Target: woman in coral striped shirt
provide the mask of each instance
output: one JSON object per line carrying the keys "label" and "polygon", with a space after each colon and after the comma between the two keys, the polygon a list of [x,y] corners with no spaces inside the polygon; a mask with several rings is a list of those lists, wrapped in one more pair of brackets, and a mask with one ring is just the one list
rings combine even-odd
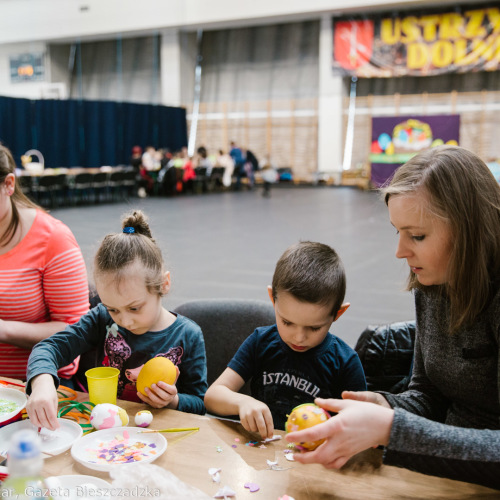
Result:
{"label": "woman in coral striped shirt", "polygon": [[[0,376],[4,376],[22,379],[26,379],[26,366],[31,349],[37,342],[65,328],[66,324],[74,323],[89,310],[87,274],[81,251],[70,229],[60,221],[49,215],[25,196],[16,182],[15,173],[15,163],[9,150],[0,144]],[[77,360],[59,371],[60,377],[70,378],[79,365]]]}

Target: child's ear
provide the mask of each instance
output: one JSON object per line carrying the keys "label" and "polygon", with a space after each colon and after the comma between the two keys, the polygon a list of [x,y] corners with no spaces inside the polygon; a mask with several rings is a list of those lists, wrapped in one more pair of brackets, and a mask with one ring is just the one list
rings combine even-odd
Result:
{"label": "child's ear", "polygon": [[164,295],[168,294],[171,285],[170,272],[168,271],[166,271],[163,276],[162,290],[162,294]]}
{"label": "child's ear", "polygon": [[346,303],[342,304],[335,317],[334,321],[337,321],[342,315],[350,306],[350,303]]}
{"label": "child's ear", "polygon": [[270,285],[269,284],[267,288],[268,290],[268,294],[271,301],[274,307],[274,299],[273,295],[272,286]]}

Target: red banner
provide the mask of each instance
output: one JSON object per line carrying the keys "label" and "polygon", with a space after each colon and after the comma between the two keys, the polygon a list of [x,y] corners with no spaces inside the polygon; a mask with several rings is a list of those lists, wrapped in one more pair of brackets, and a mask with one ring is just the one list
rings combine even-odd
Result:
{"label": "red banner", "polygon": [[389,77],[409,75],[420,76],[477,71],[492,71],[500,69],[500,9],[497,5],[482,7],[472,6],[456,8],[451,11],[433,12],[407,12],[402,14],[346,19],[334,19],[334,69],[344,74],[360,77]]}

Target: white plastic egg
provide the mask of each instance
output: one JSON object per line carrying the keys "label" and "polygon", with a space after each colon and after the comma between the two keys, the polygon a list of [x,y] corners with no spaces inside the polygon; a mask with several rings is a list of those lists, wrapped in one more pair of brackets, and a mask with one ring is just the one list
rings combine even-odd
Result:
{"label": "white plastic egg", "polygon": [[129,422],[129,417],[125,410],[113,404],[104,403],[102,404],[97,404],[92,410],[90,418],[90,422],[95,429],[99,430],[122,426],[126,426]]}
{"label": "white plastic egg", "polygon": [[144,410],[137,412],[135,416],[135,422],[136,426],[141,427],[148,427],[151,423],[153,419],[153,417],[152,413],[148,410]]}

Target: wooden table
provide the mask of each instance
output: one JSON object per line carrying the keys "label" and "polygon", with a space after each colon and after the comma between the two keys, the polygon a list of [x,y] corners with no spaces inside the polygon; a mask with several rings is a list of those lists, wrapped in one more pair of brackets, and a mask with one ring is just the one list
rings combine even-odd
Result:
{"label": "wooden table", "polygon": [[[156,429],[174,427],[200,427],[199,431],[188,436],[184,433],[163,433],[169,442],[166,452],[153,463],[170,471],[183,481],[196,487],[211,497],[224,485],[230,486],[236,493],[236,499],[275,500],[286,494],[298,500],[345,499],[353,500],[368,499],[372,500],[383,499],[492,499],[500,497],[499,491],[467,483],[429,476],[394,467],[382,465],[382,452],[378,450],[369,450],[355,456],[340,470],[330,470],[318,465],[307,465],[286,461],[284,454],[287,444],[284,439],[266,444],[266,448],[259,448],[260,443],[252,447],[245,444],[256,439],[255,435],[245,431],[240,423],[170,410],[152,409],[146,405],[119,400],[117,404],[126,410],[133,426],[134,415],[138,410],[149,408],[155,417],[149,428]],[[110,481],[109,474],[91,470],[75,462],[69,451],[45,460],[44,476],[57,475],[82,474],[97,476]],[[214,483],[208,471],[212,467],[220,468],[221,484]],[[260,491],[251,494],[243,485],[250,482],[260,485]],[[277,461],[285,470],[270,470],[266,460]],[[78,397],[84,401],[85,394]],[[285,434],[277,430],[276,434]]]}

